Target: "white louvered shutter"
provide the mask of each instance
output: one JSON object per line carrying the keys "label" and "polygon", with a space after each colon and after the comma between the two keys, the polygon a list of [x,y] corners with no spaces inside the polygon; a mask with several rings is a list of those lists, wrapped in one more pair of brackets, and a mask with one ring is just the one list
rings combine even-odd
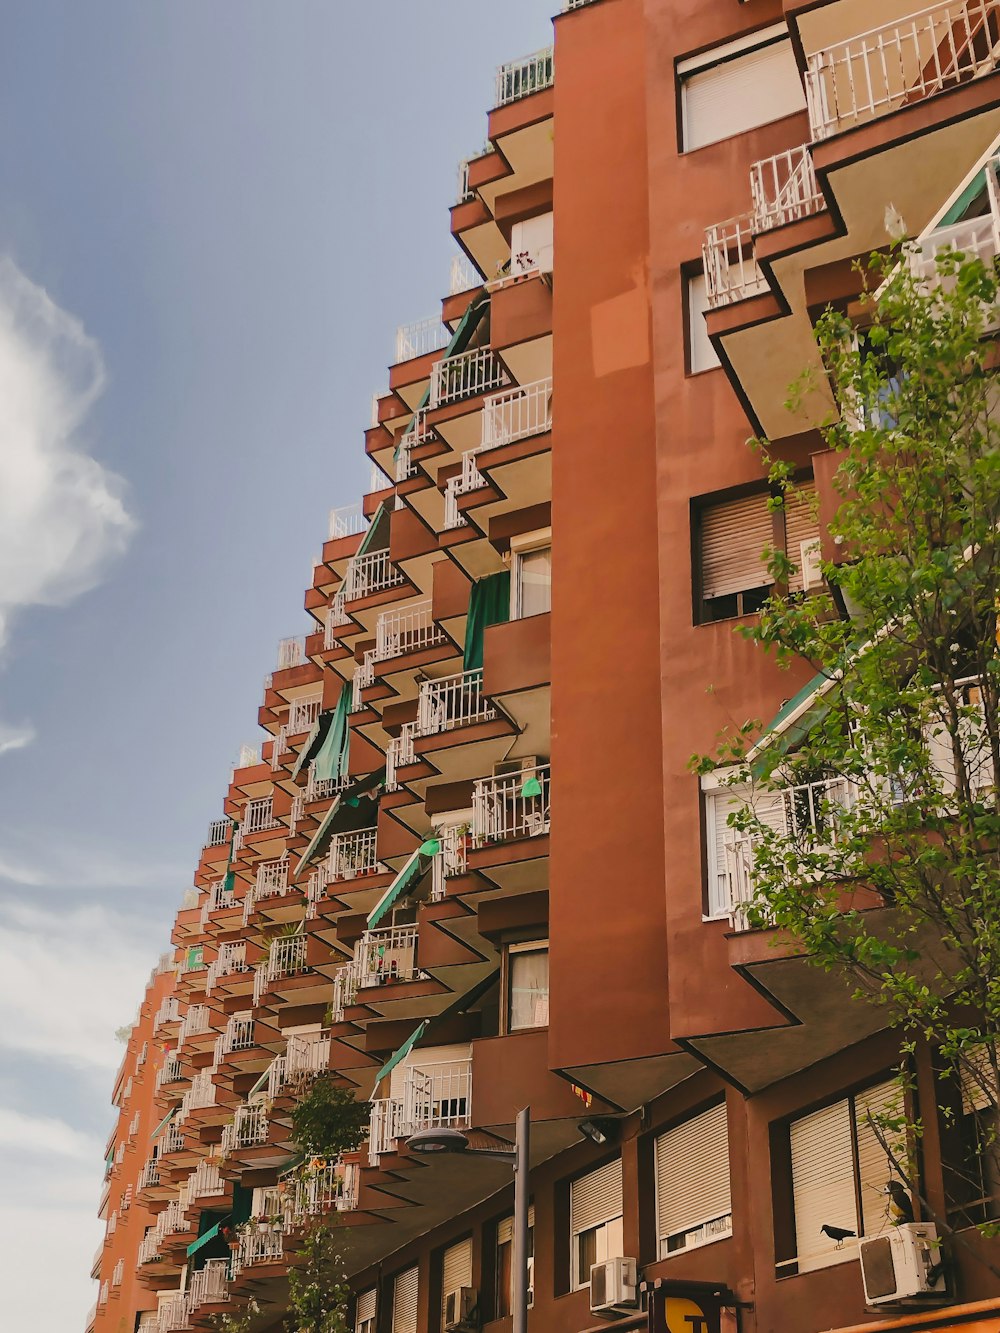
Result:
{"label": "white louvered shutter", "polygon": [[[497,1246],[509,1243],[513,1244],[514,1226],[514,1217],[511,1215],[501,1220],[497,1225]],[[534,1205],[530,1205],[528,1215],[528,1227],[531,1232],[534,1227]]]}
{"label": "white louvered shutter", "polygon": [[806,104],[802,83],[789,38],[785,37],[732,54],[735,43],[721,47],[678,65],[682,86],[683,148],[689,151],[736,135],[804,109]]}
{"label": "white louvered shutter", "polygon": [[369,1329],[373,1329],[376,1315],[376,1289],[372,1288],[358,1296],[357,1302],[356,1325],[356,1333],[368,1333]]}
{"label": "white louvered shutter", "polygon": [[712,1223],[716,1224],[702,1238],[725,1234],[731,1230],[731,1204],[727,1114],[724,1102],[658,1137],[655,1144],[657,1231],[661,1258],[668,1253],[668,1239]]}
{"label": "white louvered shutter", "polygon": [[621,1159],[617,1158],[595,1171],[572,1182],[570,1196],[571,1233],[575,1236],[620,1216],[623,1212],[622,1169]]}
{"label": "white louvered shutter", "polygon": [[[708,911],[710,916],[725,916],[731,914],[734,904],[732,880],[736,844],[744,846],[747,838],[741,831],[730,826],[727,821],[731,814],[748,803],[752,794],[745,787],[727,787],[708,793],[706,804],[706,834],[708,877]],[[753,796],[753,807],[758,819],[783,835],[786,826],[783,800],[779,793],[759,792]],[[752,849],[744,853],[752,868]]]}
{"label": "white louvered shutter", "polygon": [[[877,1234],[887,1226],[887,1200],[885,1188],[893,1173],[885,1151],[880,1144],[867,1118],[868,1110],[875,1119],[880,1115],[897,1115],[900,1108],[900,1089],[890,1080],[855,1096],[855,1116],[860,1187],[864,1235],[869,1236]],[[905,1146],[889,1135],[890,1145],[898,1157]]]}
{"label": "white louvered shutter", "polygon": [[699,273],[689,277],[687,290],[689,331],[689,367],[692,374],[718,367],[721,363],[708,334],[705,318],[705,312],[708,308],[705,273]]}
{"label": "white louvered shutter", "polygon": [[812,548],[820,539],[819,522],[814,510],[814,487],[811,482],[798,487],[795,493],[786,496],[784,509],[785,519],[786,555],[799,569],[789,579],[789,589],[794,592],[803,590],[802,572],[805,562],[803,558],[803,547]]}
{"label": "white louvered shutter", "polygon": [[415,1266],[398,1274],[394,1280],[393,1293],[392,1333],[416,1333],[418,1312],[418,1268]]}
{"label": "white louvered shutter", "polygon": [[800,1272],[822,1267],[836,1252],[836,1243],[820,1230],[825,1224],[856,1232],[857,1220],[850,1106],[846,1099],[791,1123],[790,1140],[797,1258]]}
{"label": "white louvered shutter", "polygon": [[966,1114],[973,1112],[982,1111],[1000,1104],[1000,1097],[997,1092],[990,1056],[985,1048],[979,1051],[973,1051],[967,1057],[970,1068],[961,1070],[963,1109]]}
{"label": "white louvered shutter", "polygon": [[443,1326],[448,1294],[463,1287],[472,1288],[472,1239],[468,1238],[445,1250],[442,1259],[442,1326]]}
{"label": "white louvered shutter", "polygon": [[701,514],[702,595],[705,600],[769,585],[771,581],[766,564],[761,557],[764,549],[773,547],[772,519],[766,492],[709,506]]}

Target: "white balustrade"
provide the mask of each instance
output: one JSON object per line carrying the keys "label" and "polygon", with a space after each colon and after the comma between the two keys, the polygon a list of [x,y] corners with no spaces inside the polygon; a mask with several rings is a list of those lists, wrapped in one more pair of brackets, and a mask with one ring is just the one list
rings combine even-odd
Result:
{"label": "white balustrade", "polygon": [[268,1132],[268,1120],[265,1106],[259,1103],[241,1105],[236,1111],[233,1123],[224,1126],[221,1150],[223,1158],[228,1157],[237,1151],[263,1145],[267,1142]]}
{"label": "white balustrade", "polygon": [[520,838],[538,836],[548,833],[550,824],[550,764],[542,764],[515,773],[478,780],[474,785],[472,831],[475,842],[497,842]]}
{"label": "white balustrade", "polygon": [[288,734],[288,729],[286,725],[280,725],[272,743],[271,766],[272,773],[276,771],[281,767],[281,758],[288,750],[287,738]]}
{"label": "white balustrade", "polygon": [[498,390],[509,383],[509,378],[502,365],[489,348],[478,348],[443,359],[435,363],[432,369],[428,407],[432,409]]}
{"label": "white balustrade", "polygon": [[331,1044],[329,1036],[316,1035],[314,1036],[294,1036],[289,1038],[285,1053],[275,1058],[269,1069],[268,1096],[272,1099],[289,1087],[300,1087],[328,1068]]}
{"label": "white balustrade", "polygon": [[178,1294],[159,1304],[158,1313],[157,1333],[175,1333],[190,1328],[190,1309],[187,1294]]}
{"label": "white balustrade", "polygon": [[344,788],[347,784],[347,776],[324,779],[316,777],[315,765],[310,763],[304,803],[309,804],[315,801],[328,799]]}
{"label": "white balustrade", "polygon": [[370,1124],[369,1155],[374,1164],[382,1155],[393,1150],[396,1141],[422,1130],[436,1128],[467,1128],[471,1123],[472,1095],[472,1057],[466,1059],[411,1065],[406,1068],[402,1098],[389,1098],[373,1101]]}
{"label": "white balustrade", "polygon": [[183,1068],[179,1056],[175,1053],[168,1053],[157,1072],[155,1080],[155,1090],[158,1094],[164,1086],[180,1081],[184,1078]]}
{"label": "white balustrade", "polygon": [[386,791],[398,790],[400,785],[397,774],[399,769],[415,762],[414,742],[416,731],[416,723],[403,723],[399,736],[390,739],[386,752],[386,770],[385,787]]}
{"label": "white balustrade", "polygon": [[353,601],[399,585],[403,581],[403,577],[390,561],[388,548],[384,548],[354,557],[349,563],[345,574],[343,591],[345,602]]}
{"label": "white balustrade", "polygon": [[352,711],[356,712],[364,709],[363,691],[375,683],[375,649],[365,651],[362,664],[357,667],[352,682]]}
{"label": "white balustrade", "polygon": [[817,181],[810,145],[803,145],[754,162],[751,167],[751,191],[753,202],[752,230],[758,233],[799,220],[823,210],[827,204]]}
{"label": "white balustrade", "polygon": [[183,1128],[174,1119],[167,1127],[160,1138],[158,1156],[162,1157],[183,1150],[185,1145]]}
{"label": "white balustrade", "polygon": [[300,735],[309,731],[318,721],[322,704],[322,694],[295,699],[290,704],[287,727],[288,736]]}
{"label": "white balustrade", "polygon": [[274,860],[263,862],[258,865],[255,879],[254,894],[257,900],[270,897],[286,895],[291,890],[288,879],[289,869],[289,857],[282,857]]}
{"label": "white balustrade", "polygon": [[178,1021],[180,1017],[178,997],[170,996],[162,1001],[154,1017],[153,1030],[154,1036],[161,1027]]}
{"label": "white balustrade", "polygon": [[111,1284],[113,1288],[120,1287],[122,1283],[124,1272],[124,1259],[119,1259],[114,1267],[111,1280]]}
{"label": "white balustrade", "polygon": [[460,497],[473,492],[485,486],[488,482],[479,469],[477,459],[484,446],[479,446],[462,454],[461,471],[447,481],[444,496],[444,531],[467,525],[467,521],[459,506]]}
{"label": "white balustrade", "polygon": [[416,966],[417,928],[415,924],[397,925],[366,931],[356,947],[356,952],[361,986],[369,987],[411,980],[419,975],[419,970]]}
{"label": "white balustrade", "polygon": [[554,53],[552,47],[546,47],[530,55],[503,64],[497,69],[495,99],[495,107],[500,108],[551,86],[554,80]]}
{"label": "white balustrade", "polygon": [[367,523],[361,502],[331,509],[329,516],[328,540],[336,540],[361,533],[366,529]]}
{"label": "white balustrade", "polygon": [[137,1190],[142,1190],[158,1186],[160,1182],[158,1159],[154,1156],[146,1160],[140,1172],[137,1183]]}
{"label": "white balustrade", "polygon": [[397,1140],[404,1135],[402,1102],[392,1098],[372,1099],[371,1106],[369,1133],[369,1160],[372,1165],[377,1165],[382,1156],[394,1151]]}
{"label": "white balustrade", "polygon": [[235,902],[235,894],[234,887],[225,879],[214,883],[203,905],[200,924],[203,931],[207,928],[212,913],[219,910],[232,907]]}
{"label": "white balustrade", "polygon": [[377,872],[380,867],[377,857],[377,830],[375,827],[336,835],[332,841],[327,861],[328,882],[353,879],[363,875]]}
{"label": "white balustrade", "polygon": [[357,992],[361,983],[360,958],[355,959],[338,969],[333,978],[333,993],[330,1012],[332,1023],[342,1023],[345,1018],[345,1010],[356,1002]]}
{"label": "white balustrade", "polygon": [[255,1226],[249,1223],[241,1232],[239,1238],[239,1247],[233,1258],[232,1264],[234,1278],[241,1269],[263,1264],[280,1262],[283,1256],[283,1232],[280,1226]]}
{"label": "white balustrade", "polygon": [[433,859],[431,870],[432,876],[432,901],[442,901],[447,895],[447,878],[464,874],[467,868],[467,857],[466,848],[467,834],[459,829],[453,827],[435,831],[435,835],[440,843],[440,849]]}
{"label": "white balustrade", "polygon": [[220,945],[218,957],[209,964],[206,981],[206,994],[211,994],[218,981],[224,977],[248,971],[246,959],[246,941],[225,942]]}
{"label": "white balustrade", "polygon": [[[449,291],[452,296],[482,286],[482,276],[465,254],[453,255],[450,268]],[[468,189],[468,160],[461,165],[464,171],[460,171],[460,185],[464,190],[464,197],[460,197],[459,203],[472,196]]]}
{"label": "white balustrade", "polygon": [[335,648],[338,643],[337,631],[353,623],[345,608],[346,598],[346,588],[341,588],[334,595],[328,608],[325,627],[324,646],[325,650],[329,651]]}
{"label": "white balustrade", "polygon": [[404,362],[446,347],[452,335],[442,321],[440,315],[433,315],[406,325],[402,325],[397,328],[395,343],[395,363]]}
{"label": "white balustrade", "polygon": [[222,1177],[216,1164],[202,1160],[188,1178],[188,1187],[189,1199],[193,1200],[221,1195],[227,1193],[227,1183]]}
{"label": "white balustrade", "polygon": [[216,1102],[216,1091],[211,1069],[205,1069],[198,1072],[192,1080],[191,1086],[185,1094],[182,1100],[178,1119],[183,1120],[192,1110],[203,1109],[214,1106]]}
{"label": "white balustrade", "polygon": [[178,1035],[178,1046],[182,1045],[186,1038],[207,1033],[210,1029],[210,1011],[206,1005],[191,1005],[188,1009],[181,1024]]}
{"label": "white balustrade", "polygon": [[269,830],[279,826],[273,815],[273,800],[272,796],[250,799],[246,802],[240,831],[243,837],[263,831]]}
{"label": "white balustrade", "polygon": [[230,1260],[225,1258],[207,1260],[204,1266],[192,1275],[188,1298],[192,1310],[206,1304],[220,1304],[228,1301]]}
{"label": "white balustrade", "polygon": [[821,140],[987,74],[997,67],[1000,0],[949,0],[822,48],[808,57],[805,83],[813,140]]}
{"label": "white balustrade", "polygon": [[549,431],[552,427],[552,379],[549,377],[526,385],[516,386],[490,396],[483,405],[482,448],[487,449],[499,447]]}
{"label": "white balustrade", "polygon": [[231,835],[232,821],[228,818],[222,818],[210,822],[206,843],[207,847],[224,845],[228,842]]}
{"label": "white balustrade", "polygon": [[767,281],[757,264],[753,251],[752,215],[744,214],[706,229],[703,255],[708,307],[713,309],[757,295],[769,290]]}
{"label": "white balustrade", "polygon": [[417,734],[421,736],[435,735],[464,726],[494,720],[497,712],[488,702],[482,692],[482,669],[460,673],[447,677],[422,682],[418,698]]}
{"label": "white balustrade", "polygon": [[222,1037],[221,1048],[223,1056],[237,1051],[252,1049],[255,1044],[255,1026],[252,1014],[236,1014],[230,1018]]}
{"label": "white balustrade", "polygon": [[403,655],[439,645],[445,641],[445,634],[433,619],[431,603],[429,599],[384,612],[379,617],[376,627],[376,644],[374,652],[374,662],[386,661]]}
{"label": "white balustrade", "polygon": [[305,644],[302,638],[295,637],[283,639],[279,642],[277,656],[277,665],[276,669],[280,671],[294,668],[306,662]]}
{"label": "white balustrade", "polygon": [[274,938],[270,945],[266,970],[269,982],[297,975],[307,970],[307,938],[303,935]]}

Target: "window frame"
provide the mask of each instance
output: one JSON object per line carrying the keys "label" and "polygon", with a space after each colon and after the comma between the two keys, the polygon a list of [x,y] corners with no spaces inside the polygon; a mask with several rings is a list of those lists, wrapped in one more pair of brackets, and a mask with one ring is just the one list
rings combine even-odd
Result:
{"label": "window frame", "polygon": [[[531,619],[538,615],[547,614],[551,611],[552,531],[550,527],[512,537],[510,543],[511,568],[509,620]],[[545,611],[536,612],[529,616],[523,615],[523,601],[521,581],[521,566],[525,557],[545,550],[549,551],[549,605]]]}
{"label": "window frame", "polygon": [[[622,1157],[619,1153],[607,1160],[577,1175],[569,1181],[566,1189],[569,1257],[569,1291],[584,1290],[590,1283],[589,1266],[585,1274],[581,1273],[581,1238],[593,1234],[598,1238],[610,1228],[616,1226],[621,1236],[621,1248],[620,1253],[624,1254],[624,1201]],[[617,1164],[618,1188],[621,1192],[621,1210],[592,1225],[574,1230],[574,1209],[573,1198],[574,1190],[584,1181]],[[606,1258],[616,1257],[613,1248],[608,1248]],[[593,1263],[605,1262],[599,1258],[594,1258]]]}
{"label": "window frame", "polygon": [[[548,960],[550,955],[549,938],[543,938],[509,943],[503,946],[502,963],[502,999],[502,1035],[512,1035],[523,1032],[546,1031],[549,1023],[515,1027],[511,1026],[512,1002],[513,958],[534,953],[544,953]],[[545,998],[550,996],[551,982]]]}
{"label": "window frame", "polygon": [[[733,1234],[732,1186],[732,1164],[729,1148],[729,1125],[727,1100],[724,1095],[721,1099],[699,1109],[661,1130],[653,1136],[654,1218],[656,1261],[659,1262],[731,1238]],[[672,1250],[664,1250],[664,1244],[673,1236],[688,1236],[719,1219],[708,1219],[667,1235],[662,1234],[660,1228],[660,1154],[662,1141],[673,1132],[695,1124],[722,1109],[722,1115],[725,1153],[730,1194],[728,1214],[719,1214],[729,1218],[729,1229],[680,1246]]]}
{"label": "window frame", "polygon": [[[695,351],[697,340],[695,330],[695,320],[699,318],[704,325],[705,313],[709,308],[707,302],[707,280],[703,267],[682,269],[684,320],[685,375],[690,378],[700,376],[722,368],[722,362],[705,329],[705,340],[714,359],[711,365],[695,366]],[[696,305],[693,299],[695,286],[700,283],[705,297],[704,303]]]}

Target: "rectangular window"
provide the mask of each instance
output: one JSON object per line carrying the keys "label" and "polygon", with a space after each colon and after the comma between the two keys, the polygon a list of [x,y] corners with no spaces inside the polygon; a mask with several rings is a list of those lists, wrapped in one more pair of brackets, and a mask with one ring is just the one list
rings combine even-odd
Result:
{"label": "rectangular window", "polygon": [[733,136],[805,109],[806,103],[802,83],[785,24],[778,24],[677,63],[680,94],[683,151],[690,151]]}
{"label": "rectangular window", "polygon": [[705,273],[700,272],[688,277],[686,289],[688,329],[688,374],[696,374],[719,367],[721,363],[708,334],[704,315],[708,307]]}
{"label": "rectangular window", "polygon": [[391,1333],[416,1333],[418,1314],[418,1267],[414,1266],[396,1275],[393,1285],[393,1301]]}
{"label": "rectangular window", "polygon": [[898,1094],[895,1082],[884,1082],[791,1122],[789,1131],[794,1219],[795,1257],[779,1265],[779,1269],[806,1272],[857,1257],[857,1237],[876,1234],[885,1223],[885,1188],[893,1171],[866,1115],[889,1112]]}
{"label": "rectangular window", "polygon": [[510,619],[520,619],[549,612],[551,608],[551,534],[547,530],[516,538],[511,543],[512,563]]}
{"label": "rectangular window", "polygon": [[513,224],[511,231],[511,275],[532,271],[551,272],[553,268],[553,248],[554,214],[550,212]]}
{"label": "rectangular window", "polygon": [[549,959],[547,942],[537,942],[509,945],[507,953],[507,1032],[546,1027],[548,1023],[549,1005]]}
{"label": "rectangular window", "polygon": [[752,793],[748,787],[734,786],[722,786],[706,792],[707,916],[712,919],[730,917],[735,905],[745,900],[743,880],[749,867],[747,835],[729,825],[729,816],[752,801],[754,813],[760,820],[784,835],[787,830],[784,799],[780,793],[764,792]]}
{"label": "rectangular window", "polygon": [[623,1204],[621,1159],[617,1158],[599,1169],[573,1181],[570,1188],[571,1278],[574,1290],[588,1285],[592,1265],[623,1255]]}
{"label": "rectangular window", "polygon": [[472,1238],[467,1238],[445,1249],[442,1258],[441,1321],[443,1327],[445,1322],[448,1298],[450,1294],[464,1288],[472,1288]]}
{"label": "rectangular window", "polygon": [[723,1102],[657,1137],[655,1144],[658,1253],[660,1258],[732,1234],[727,1107]]}
{"label": "rectangular window", "polygon": [[[495,1288],[494,1295],[494,1318],[498,1319],[512,1315],[513,1309],[513,1252],[514,1218],[510,1216],[501,1220],[497,1225],[496,1232]],[[529,1258],[533,1257],[534,1206],[530,1205],[528,1219],[529,1233],[528,1250]],[[533,1305],[533,1291],[529,1290],[529,1303]]]}
{"label": "rectangular window", "polygon": [[355,1333],[375,1333],[376,1325],[376,1289],[372,1288],[358,1296],[356,1314]]}

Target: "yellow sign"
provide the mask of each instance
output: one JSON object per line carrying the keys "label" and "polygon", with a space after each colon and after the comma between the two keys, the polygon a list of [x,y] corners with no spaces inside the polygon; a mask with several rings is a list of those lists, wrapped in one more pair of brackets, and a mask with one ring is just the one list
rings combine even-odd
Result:
{"label": "yellow sign", "polygon": [[709,1333],[713,1326],[710,1322],[710,1316],[703,1308],[692,1300],[685,1298],[668,1296],[664,1302],[665,1333]]}

